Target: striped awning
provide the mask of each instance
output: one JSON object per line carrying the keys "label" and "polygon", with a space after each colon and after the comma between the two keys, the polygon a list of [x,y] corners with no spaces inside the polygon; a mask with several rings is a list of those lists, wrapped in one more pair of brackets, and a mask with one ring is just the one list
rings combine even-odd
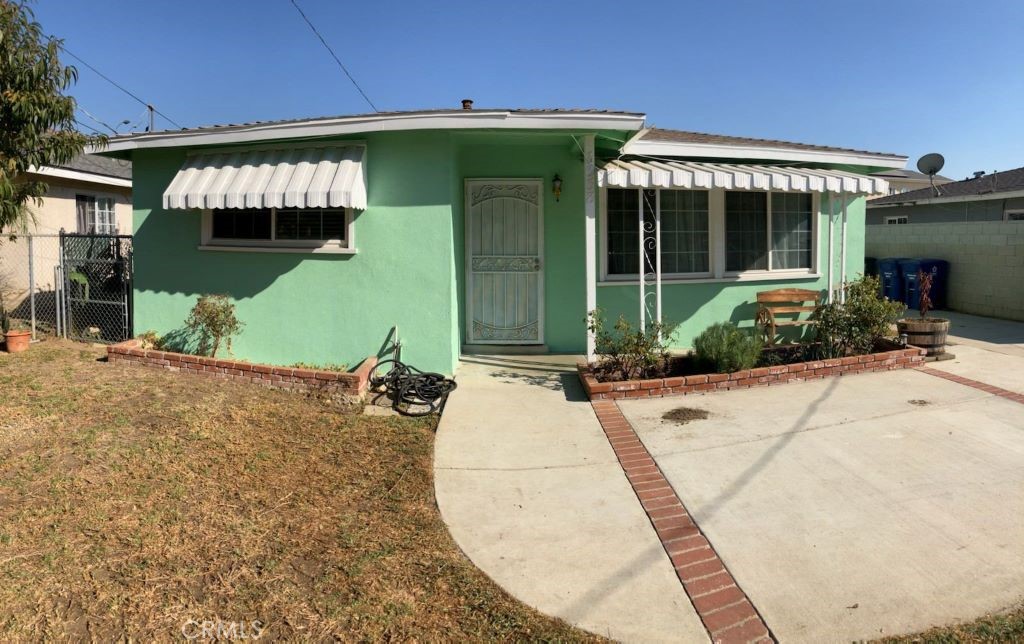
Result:
{"label": "striped awning", "polygon": [[874,177],[832,170],[756,165],[688,162],[682,161],[612,160],[598,171],[598,184],[602,187],[637,188],[711,188],[831,193],[874,194],[888,193],[887,181]]}
{"label": "striped awning", "polygon": [[185,162],[163,194],[163,207],[169,209],[222,208],[333,208],[348,207],[365,210],[367,203],[367,194],[363,164],[365,146],[314,147],[215,153],[191,155]]}

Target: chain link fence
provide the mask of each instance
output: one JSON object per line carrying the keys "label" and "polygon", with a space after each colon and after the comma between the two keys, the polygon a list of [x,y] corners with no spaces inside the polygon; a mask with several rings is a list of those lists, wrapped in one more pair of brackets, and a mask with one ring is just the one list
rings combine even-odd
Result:
{"label": "chain link fence", "polygon": [[60,235],[54,234],[39,235],[21,235],[0,238],[0,294],[10,317],[31,325],[33,341],[40,335],[53,335],[57,333],[58,317],[58,293],[62,280],[60,276],[61,250]]}
{"label": "chain link fence", "polygon": [[0,294],[10,317],[23,322],[31,328],[33,341],[47,334],[85,341],[112,343],[132,337],[132,237],[117,235],[33,234],[0,239]]}

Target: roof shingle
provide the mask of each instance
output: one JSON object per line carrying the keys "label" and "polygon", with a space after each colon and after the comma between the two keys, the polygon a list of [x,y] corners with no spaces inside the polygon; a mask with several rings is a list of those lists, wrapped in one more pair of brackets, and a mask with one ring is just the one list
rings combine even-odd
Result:
{"label": "roof shingle", "polygon": [[132,165],[130,161],[105,157],[93,154],[82,154],[59,166],[66,169],[123,179],[132,179]]}
{"label": "roof shingle", "polygon": [[973,178],[937,185],[935,191],[930,187],[874,199],[869,202],[870,206],[886,205],[904,203],[925,199],[948,197],[963,197],[1024,190],[1024,167],[1016,169],[994,173],[977,178]]}
{"label": "roof shingle", "polygon": [[777,140],[733,136],[686,131],[657,128],[651,128],[640,137],[643,141],[689,143],[734,146],[750,146],[799,150],[808,150],[828,152],[841,152],[890,157],[902,155],[828,146],[817,145]]}

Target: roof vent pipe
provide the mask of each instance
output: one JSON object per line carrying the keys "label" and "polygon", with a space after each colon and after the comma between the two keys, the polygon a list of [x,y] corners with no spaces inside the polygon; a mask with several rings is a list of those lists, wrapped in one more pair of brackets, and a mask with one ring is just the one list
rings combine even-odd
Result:
{"label": "roof vent pipe", "polygon": [[466,110],[470,110],[473,109],[473,100],[471,99],[462,99],[461,104],[462,102],[462,109]]}
{"label": "roof vent pipe", "polygon": [[973,174],[974,179],[978,179],[985,175],[985,171],[975,171]]}

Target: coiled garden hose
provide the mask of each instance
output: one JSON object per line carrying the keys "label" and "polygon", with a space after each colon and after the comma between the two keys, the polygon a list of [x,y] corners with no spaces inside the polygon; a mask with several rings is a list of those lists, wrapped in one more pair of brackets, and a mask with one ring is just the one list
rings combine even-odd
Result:
{"label": "coiled garden hose", "polygon": [[[392,402],[392,408],[398,413],[408,416],[425,416],[435,412],[442,413],[448,396],[457,386],[455,381],[438,373],[425,372],[403,363],[397,359],[388,359],[378,363],[370,380],[371,386],[376,389],[383,386],[387,395]],[[377,375],[385,365],[391,365],[383,375]]]}

